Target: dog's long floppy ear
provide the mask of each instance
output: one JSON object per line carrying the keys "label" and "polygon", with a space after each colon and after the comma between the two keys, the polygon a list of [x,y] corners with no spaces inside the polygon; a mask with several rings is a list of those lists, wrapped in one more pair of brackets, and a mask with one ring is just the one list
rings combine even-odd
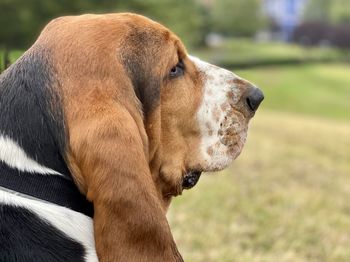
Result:
{"label": "dog's long floppy ear", "polygon": [[[149,142],[144,125],[144,116],[149,108],[153,107],[152,101],[149,105],[142,97],[146,86],[140,89],[134,89],[137,83],[129,75],[133,73],[123,65],[122,59],[116,55],[115,45],[109,44],[117,41],[113,36],[120,36],[121,32],[111,32],[116,27],[107,27],[105,20],[100,19],[108,33],[96,29],[96,38],[99,44],[92,43],[90,38],[84,39],[85,34],[90,37],[87,33],[99,20],[92,23],[88,21],[72,28],[61,27],[59,31],[47,29],[42,39],[48,41],[47,35],[57,34],[55,40],[47,44],[54,47],[57,71],[64,96],[64,108],[69,136],[69,148],[67,155],[69,166],[80,189],[94,205],[94,231],[97,251],[100,261],[182,261],[181,256],[177,250],[149,168]],[[74,39],[80,34],[79,41],[72,41],[68,43],[60,39]],[[145,103],[140,105],[140,99]],[[146,81],[150,79],[141,78]]]}
{"label": "dog's long floppy ear", "polygon": [[147,256],[147,261],[176,261],[174,251],[176,249],[149,170],[148,163],[143,150],[144,146],[136,122],[128,111],[122,106],[115,104],[113,109],[101,107],[97,109],[101,113],[96,113],[72,126],[70,135],[72,152],[85,181],[88,199],[93,201],[95,211],[94,218],[95,237],[97,251],[101,261],[113,261],[117,258],[128,258],[128,261],[143,261]]}
{"label": "dog's long floppy ear", "polygon": [[[118,94],[114,98],[101,93],[97,90],[89,90],[90,95],[85,97],[79,106],[79,111],[70,116],[69,124],[71,154],[70,162],[74,170],[75,176],[83,182],[88,199],[94,203],[94,227],[97,252],[101,261],[114,261],[118,258],[125,258],[129,261],[152,261],[182,261],[177,251],[149,169],[148,161],[147,142],[140,110],[137,106],[137,100],[130,96],[117,98]],[[123,82],[113,84],[125,88],[131,83]],[[117,101],[129,101],[129,106],[124,105]],[[97,84],[105,86],[109,83],[102,82]]]}

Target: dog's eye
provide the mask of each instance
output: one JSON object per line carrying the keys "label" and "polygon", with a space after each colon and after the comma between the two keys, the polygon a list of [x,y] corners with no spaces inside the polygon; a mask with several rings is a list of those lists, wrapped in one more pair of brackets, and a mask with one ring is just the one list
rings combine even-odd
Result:
{"label": "dog's eye", "polygon": [[172,78],[174,78],[184,75],[184,65],[182,60],[180,60],[177,65],[170,70],[169,75]]}

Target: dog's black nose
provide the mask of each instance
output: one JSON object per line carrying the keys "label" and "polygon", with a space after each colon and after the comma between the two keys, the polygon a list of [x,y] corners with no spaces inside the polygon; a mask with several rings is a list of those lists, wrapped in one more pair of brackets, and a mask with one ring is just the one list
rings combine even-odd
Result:
{"label": "dog's black nose", "polygon": [[247,93],[246,102],[250,110],[254,112],[257,110],[260,104],[263,100],[264,99],[264,95],[262,91],[258,88],[254,87],[250,87]]}

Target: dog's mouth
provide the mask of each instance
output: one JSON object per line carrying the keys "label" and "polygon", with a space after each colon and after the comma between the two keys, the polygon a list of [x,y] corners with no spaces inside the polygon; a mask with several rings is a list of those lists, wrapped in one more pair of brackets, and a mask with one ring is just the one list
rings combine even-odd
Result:
{"label": "dog's mouth", "polygon": [[183,178],[182,184],[182,188],[185,189],[190,189],[196,185],[199,180],[200,177],[202,173],[202,171],[194,170],[193,170],[186,172],[186,173]]}

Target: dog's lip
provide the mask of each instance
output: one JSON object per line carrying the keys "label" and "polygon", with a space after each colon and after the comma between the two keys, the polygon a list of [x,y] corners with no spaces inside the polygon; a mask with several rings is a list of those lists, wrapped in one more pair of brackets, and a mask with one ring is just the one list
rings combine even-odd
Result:
{"label": "dog's lip", "polygon": [[196,185],[199,180],[200,177],[202,173],[202,171],[196,170],[191,170],[187,172],[186,173],[183,178],[182,184],[182,188],[185,189],[190,189]]}

